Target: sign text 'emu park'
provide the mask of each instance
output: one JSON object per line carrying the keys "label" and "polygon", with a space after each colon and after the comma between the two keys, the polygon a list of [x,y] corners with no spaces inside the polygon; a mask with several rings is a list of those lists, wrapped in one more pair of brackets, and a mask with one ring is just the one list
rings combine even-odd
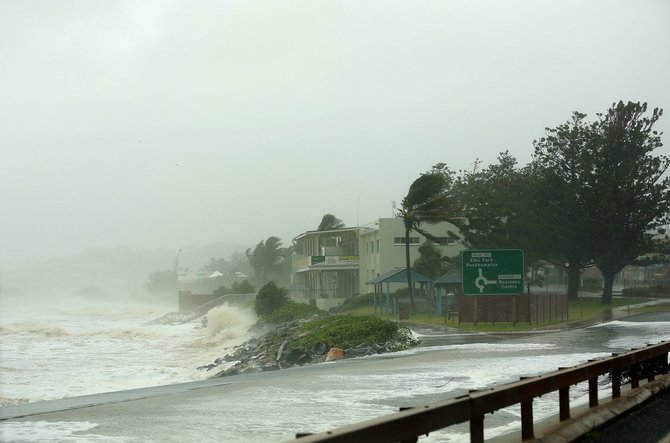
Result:
{"label": "sign text 'emu park'", "polygon": [[462,267],[463,283],[463,294],[470,295],[520,294],[524,292],[524,256],[522,250],[504,249],[492,249],[488,250],[464,250],[463,255]]}

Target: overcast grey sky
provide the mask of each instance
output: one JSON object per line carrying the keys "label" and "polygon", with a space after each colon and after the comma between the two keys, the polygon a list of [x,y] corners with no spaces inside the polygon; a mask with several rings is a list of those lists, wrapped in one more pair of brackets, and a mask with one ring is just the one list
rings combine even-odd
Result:
{"label": "overcast grey sky", "polygon": [[[323,213],[331,212],[352,226],[392,215],[392,200],[400,202],[410,183],[437,162],[445,162],[453,169],[471,168],[476,157],[488,164],[507,148],[524,164],[530,160],[533,139],[543,136],[544,128],[565,122],[575,109],[594,115],[620,99],[646,102],[670,112],[670,3],[666,1],[515,1],[357,1],[224,1],[0,0],[0,268],[91,249],[124,245],[139,249],[228,241],[250,246],[274,234],[289,244],[292,237],[317,226]],[[657,127],[670,134],[670,114]]]}

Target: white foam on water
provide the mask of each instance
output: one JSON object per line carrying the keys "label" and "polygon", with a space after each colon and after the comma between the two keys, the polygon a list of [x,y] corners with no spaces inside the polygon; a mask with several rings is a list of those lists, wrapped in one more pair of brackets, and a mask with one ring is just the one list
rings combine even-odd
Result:
{"label": "white foam on water", "polygon": [[0,441],[10,443],[25,443],[41,442],[46,443],[69,442],[75,443],[132,442],[137,442],[138,440],[131,438],[116,436],[107,436],[88,432],[99,426],[95,423],[85,422],[67,422],[27,421],[25,422],[4,422],[0,424]]}
{"label": "white foam on water", "polygon": [[664,341],[670,340],[670,322],[660,322],[658,321],[650,322],[628,321],[622,320],[613,321],[592,326],[590,328],[607,328],[616,331],[616,337],[611,339],[605,344],[608,348],[615,349],[626,349],[658,343]]}
{"label": "white foam on water", "polygon": [[395,353],[395,355],[409,355],[426,352],[444,350],[459,350],[468,352],[479,353],[483,352],[498,353],[531,350],[546,350],[558,348],[555,344],[545,343],[525,343],[521,344],[509,343],[472,343],[470,344],[461,344],[443,345],[420,347],[413,348]]}
{"label": "white foam on water", "polygon": [[28,401],[37,401],[206,379],[213,374],[195,369],[225,354],[226,348],[240,344],[249,338],[249,329],[255,321],[255,315],[248,310],[223,306],[209,312],[207,329],[189,323],[178,325],[146,325],[147,322],[166,313],[155,306],[103,304],[99,305],[83,304],[79,305],[29,304],[13,304],[0,312],[0,405],[6,406]]}

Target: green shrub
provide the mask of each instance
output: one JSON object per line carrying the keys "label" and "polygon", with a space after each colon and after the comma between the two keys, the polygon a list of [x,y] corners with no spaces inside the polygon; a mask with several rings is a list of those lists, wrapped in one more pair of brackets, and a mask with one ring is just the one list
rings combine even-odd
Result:
{"label": "green shrub", "polygon": [[398,323],[388,320],[381,319],[373,316],[331,315],[316,319],[302,326],[303,334],[291,345],[309,347],[316,343],[323,342],[345,349],[356,347],[364,342],[373,343],[386,343],[398,340],[401,327]]}
{"label": "green shrub", "polygon": [[231,293],[230,289],[225,286],[220,286],[220,287],[216,289],[213,293],[213,295],[217,297],[221,297],[223,296]]}
{"label": "green shrub", "polygon": [[291,301],[264,317],[265,320],[270,323],[280,323],[289,322],[294,320],[310,318],[315,315],[323,315],[326,313],[315,306]]}
{"label": "green shrub", "polygon": [[260,289],[256,297],[255,306],[255,310],[259,317],[264,318],[279,310],[290,302],[287,288],[280,287],[272,280]]}
{"label": "green shrub", "polygon": [[582,289],[585,291],[592,292],[596,292],[602,290],[602,280],[598,278],[584,278],[582,284]]}
{"label": "green shrub", "polygon": [[670,297],[670,285],[663,285],[665,286],[644,287],[630,288],[626,288],[622,290],[622,295],[632,297]]}
{"label": "green shrub", "polygon": [[361,307],[370,306],[374,306],[374,293],[368,293],[353,297],[344,301],[339,310],[343,311],[355,309]]}
{"label": "green shrub", "polygon": [[233,282],[231,289],[231,293],[236,294],[250,294],[255,292],[255,288],[248,280],[244,280],[241,282]]}

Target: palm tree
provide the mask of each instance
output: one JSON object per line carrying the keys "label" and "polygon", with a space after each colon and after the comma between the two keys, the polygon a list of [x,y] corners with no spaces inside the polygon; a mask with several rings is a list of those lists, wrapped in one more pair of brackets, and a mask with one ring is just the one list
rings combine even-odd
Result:
{"label": "palm tree", "polygon": [[405,245],[406,273],[412,313],[415,313],[414,294],[411,277],[410,256],[410,232],[415,231],[436,243],[442,243],[439,239],[419,227],[424,223],[435,224],[445,221],[450,221],[454,219],[454,213],[457,207],[456,200],[450,193],[451,189],[451,177],[448,172],[430,172],[422,175],[412,183],[407,194],[403,199],[397,215],[403,219],[405,230]]}
{"label": "palm tree", "polygon": [[250,265],[254,271],[254,277],[257,283],[262,283],[262,255],[265,244],[264,241],[260,241],[252,251],[250,247],[246,251],[246,256],[248,260]]}
{"label": "palm tree", "polygon": [[263,249],[262,258],[265,280],[269,280],[268,275],[270,272],[274,271],[276,267],[281,260],[282,254],[282,242],[277,236],[271,236],[265,241],[265,245]]}
{"label": "palm tree", "polygon": [[258,243],[252,252],[250,248],[245,251],[250,264],[254,270],[255,277],[257,282],[263,284],[268,280],[268,272],[272,271],[281,260],[283,251],[282,242],[277,236],[271,236],[266,240]]}
{"label": "palm tree", "polygon": [[316,230],[320,231],[331,230],[344,228],[345,226],[342,220],[338,218],[331,214],[327,213],[327,214],[323,215],[321,222]]}

